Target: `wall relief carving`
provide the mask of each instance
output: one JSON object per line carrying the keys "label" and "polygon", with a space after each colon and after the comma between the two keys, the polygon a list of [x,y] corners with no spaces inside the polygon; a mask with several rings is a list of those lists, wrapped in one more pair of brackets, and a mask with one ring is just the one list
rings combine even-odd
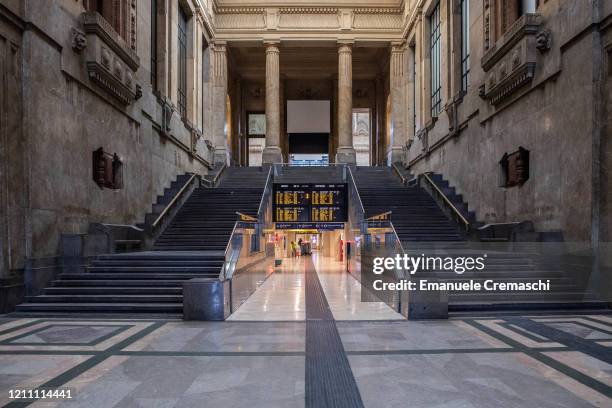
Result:
{"label": "wall relief carving", "polygon": [[140,62],[138,57],[134,51],[103,17],[96,12],[87,12],[82,14],[82,20],[86,44],[86,54],[87,67],[90,80],[103,89],[109,94],[125,105],[132,103],[136,97],[137,91],[134,78]]}
{"label": "wall relief carving", "polygon": [[[538,33],[547,30],[541,30],[541,17],[537,14],[526,14],[519,18],[488,51],[486,51],[481,61],[481,65],[486,73],[486,79],[482,96],[494,105],[498,104],[522,87],[532,81],[535,74],[535,69],[539,52],[538,43]],[[546,43],[549,41],[544,34],[541,43]]]}
{"label": "wall relief carving", "polygon": [[267,8],[251,7],[222,7],[217,10],[215,24],[217,30],[232,29],[257,30],[276,30],[281,29],[286,31],[329,30],[368,29],[393,30],[402,31],[404,19],[403,11],[398,8],[354,8],[322,7],[285,7],[277,8],[271,7]]}

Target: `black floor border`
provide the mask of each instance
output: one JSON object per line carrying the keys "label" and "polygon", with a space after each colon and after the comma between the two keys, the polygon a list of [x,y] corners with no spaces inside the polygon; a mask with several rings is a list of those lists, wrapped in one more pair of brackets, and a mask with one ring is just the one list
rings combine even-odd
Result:
{"label": "black floor border", "polygon": [[363,408],[364,406],[359,390],[328,303],[319,280],[312,258],[305,258],[305,270],[306,330],[305,387],[305,408],[325,408],[329,407],[340,408]]}
{"label": "black floor border", "polygon": [[45,320],[41,319],[36,319],[36,320],[20,325],[9,328],[3,329],[5,330],[0,331],[0,336],[23,329],[45,322]]}
{"label": "black floor border", "polygon": [[591,340],[584,339],[559,329],[547,325],[547,324],[520,317],[514,317],[506,321],[512,324],[566,346],[574,349],[609,364],[612,364],[612,352],[609,347],[602,346]]}
{"label": "black floor border", "polygon": [[[61,374],[36,387],[38,389],[54,389],[62,387],[63,385],[103,362],[110,357],[117,355],[118,352],[162,327],[167,322],[152,322],[153,324],[144,328],[131,336],[117,343],[105,350],[93,355],[89,358],[81,363],[67,370]],[[13,401],[3,406],[6,408],[11,408],[26,407],[39,400],[37,399],[30,399],[26,401]],[[77,352],[72,355],[80,355]],[[87,353],[82,353],[82,355],[87,355]]]}
{"label": "black floor border", "polygon": [[[530,348],[521,343],[498,332],[474,320],[466,319],[465,322],[475,328],[513,347],[515,351],[523,353],[533,358],[543,364],[556,370],[578,382],[600,393],[609,398],[612,398],[612,387],[593,378],[542,353],[539,349]],[[570,351],[566,349],[565,351]]]}

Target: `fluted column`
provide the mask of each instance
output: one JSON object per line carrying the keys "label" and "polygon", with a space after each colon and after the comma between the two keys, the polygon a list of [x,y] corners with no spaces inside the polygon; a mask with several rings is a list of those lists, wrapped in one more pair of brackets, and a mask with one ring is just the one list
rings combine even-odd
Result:
{"label": "fluted column", "polygon": [[390,66],[390,83],[391,105],[391,117],[392,127],[391,142],[387,152],[388,164],[403,162],[404,149],[407,139],[406,125],[407,121],[406,90],[406,75],[405,44],[402,42],[398,42],[391,45]]}
{"label": "fluted column", "polygon": [[339,63],[338,68],[338,115],[337,120],[338,126],[338,147],[336,155],[336,163],[356,164],[356,153],[353,146],[352,133],[352,43],[348,42],[342,42],[338,44]]}
{"label": "fluted column", "polygon": [[280,146],[280,86],[279,49],[279,42],[265,42],[266,50],[266,83],[265,102],[266,124],[266,145],[263,153],[262,162],[265,164],[282,163],[282,152]]}
{"label": "fluted column", "polygon": [[227,138],[225,134],[225,124],[227,115],[227,105],[226,101],[227,95],[228,80],[227,67],[227,48],[225,42],[216,42],[213,46],[213,65],[212,69],[213,73],[213,88],[212,103],[213,107],[212,118],[213,125],[212,127],[213,133],[214,159],[214,164],[222,164],[228,162],[228,157],[229,148],[227,145]]}

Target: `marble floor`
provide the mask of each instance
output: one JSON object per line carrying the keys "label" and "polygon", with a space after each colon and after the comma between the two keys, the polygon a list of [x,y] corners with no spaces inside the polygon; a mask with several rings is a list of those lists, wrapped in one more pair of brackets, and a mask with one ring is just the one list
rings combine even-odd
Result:
{"label": "marble floor", "polygon": [[[316,256],[288,261],[226,322],[194,322],[152,319],[34,318],[0,317],[0,406],[15,407],[217,407],[280,408],[293,407],[322,408],[332,405],[320,402],[335,401],[334,407],[394,407],[539,408],[612,407],[612,313],[554,314],[454,317],[447,320],[406,321],[382,302],[361,302],[359,282],[343,272],[342,263]],[[16,390],[64,390],[72,398],[15,398]],[[352,404],[325,395],[351,396]],[[341,365],[345,377],[328,374]],[[322,307],[325,313],[313,313],[313,307]]]}
{"label": "marble floor", "polygon": [[361,293],[362,287],[359,281],[355,279],[352,275],[346,272],[344,263],[340,262],[328,257],[319,256],[316,252],[313,255],[313,261],[322,287],[335,320],[339,321],[344,320],[404,320],[403,316],[392,309],[388,305],[383,302],[363,302],[361,298]]}
{"label": "marble floor", "polygon": [[[307,257],[285,258],[283,263],[239,309],[229,317],[229,321],[296,321],[305,320],[304,269]],[[404,320],[403,316],[397,313],[383,302],[361,302],[361,285],[354,277],[344,271],[344,264],[328,257],[319,256],[315,251],[312,257],[319,279],[333,315],[336,320]]]}
{"label": "marble floor", "polygon": [[[305,322],[193,322],[152,320],[20,319],[0,318],[0,406],[67,407],[304,407],[306,382]],[[609,314],[463,318],[444,321],[337,321],[338,331],[365,407],[612,407],[612,320]],[[72,399],[11,400],[9,391],[17,389],[62,389],[71,391]]]}
{"label": "marble floor", "polygon": [[247,300],[229,317],[228,321],[305,321],[305,305],[304,272],[305,263],[303,258],[291,258],[284,260],[282,264]]}

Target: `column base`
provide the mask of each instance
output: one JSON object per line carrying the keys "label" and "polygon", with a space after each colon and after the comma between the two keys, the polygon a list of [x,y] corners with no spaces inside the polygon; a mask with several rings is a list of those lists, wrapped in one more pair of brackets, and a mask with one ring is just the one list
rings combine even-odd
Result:
{"label": "column base", "polygon": [[228,152],[226,148],[227,147],[221,146],[223,147],[215,147],[214,154],[213,158],[215,166],[219,165],[228,164]]}
{"label": "column base", "polygon": [[394,146],[387,151],[387,159],[388,163],[386,163],[390,166],[394,163],[404,163],[405,159],[405,153],[402,147],[398,147]]}
{"label": "column base", "polygon": [[275,164],[283,162],[282,152],[279,146],[271,146],[269,147],[265,147],[262,154],[262,164]]}
{"label": "column base", "polygon": [[354,165],[356,165],[356,150],[352,147],[338,147],[336,155],[336,163]]}

